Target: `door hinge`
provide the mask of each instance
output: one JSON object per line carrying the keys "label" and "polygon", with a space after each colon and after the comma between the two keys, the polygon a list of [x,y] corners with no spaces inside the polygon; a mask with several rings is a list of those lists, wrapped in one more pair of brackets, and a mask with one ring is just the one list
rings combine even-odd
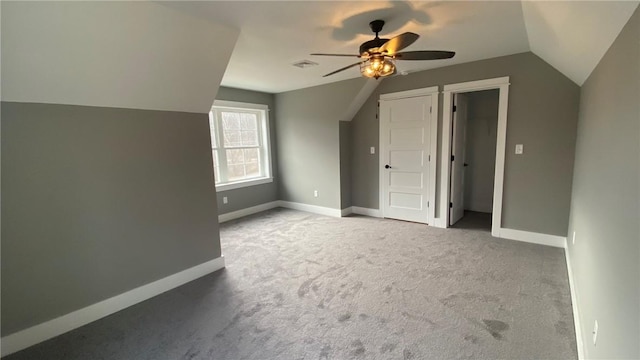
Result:
{"label": "door hinge", "polygon": [[453,208],[453,204],[451,201],[449,204],[449,208]]}
{"label": "door hinge", "polygon": [[428,160],[430,163],[430,155],[428,155]]}
{"label": "door hinge", "polygon": [[457,107],[455,104],[452,109],[453,112],[456,112],[457,111]]}
{"label": "door hinge", "polygon": [[430,113],[432,113],[432,106],[430,106]]}
{"label": "door hinge", "polygon": [[453,154],[451,157],[451,158],[452,163],[455,159],[455,157]]}
{"label": "door hinge", "polygon": [[427,207],[429,208],[430,204],[429,205],[429,200],[427,203]]}

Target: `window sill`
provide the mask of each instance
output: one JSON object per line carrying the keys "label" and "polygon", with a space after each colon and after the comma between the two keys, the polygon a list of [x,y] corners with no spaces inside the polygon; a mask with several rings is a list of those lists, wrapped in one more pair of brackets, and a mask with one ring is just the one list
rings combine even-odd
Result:
{"label": "window sill", "polygon": [[267,178],[260,178],[242,181],[230,183],[220,184],[215,184],[216,192],[220,192],[235,189],[253,186],[263,184],[269,183],[273,182],[273,177]]}

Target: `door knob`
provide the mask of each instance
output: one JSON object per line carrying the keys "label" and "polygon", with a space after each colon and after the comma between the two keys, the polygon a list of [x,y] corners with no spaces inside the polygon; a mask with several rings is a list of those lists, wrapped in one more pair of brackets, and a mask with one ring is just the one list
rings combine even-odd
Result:
{"label": "door knob", "polygon": [[385,168],[387,169],[390,169],[391,167],[391,166],[387,164],[386,166],[385,164]]}

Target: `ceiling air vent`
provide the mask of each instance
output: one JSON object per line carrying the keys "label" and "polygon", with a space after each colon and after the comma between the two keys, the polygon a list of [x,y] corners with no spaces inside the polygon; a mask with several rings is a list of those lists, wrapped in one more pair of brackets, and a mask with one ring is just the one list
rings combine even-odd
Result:
{"label": "ceiling air vent", "polygon": [[311,67],[319,65],[318,64],[318,63],[308,60],[302,60],[292,64],[292,65],[303,69]]}

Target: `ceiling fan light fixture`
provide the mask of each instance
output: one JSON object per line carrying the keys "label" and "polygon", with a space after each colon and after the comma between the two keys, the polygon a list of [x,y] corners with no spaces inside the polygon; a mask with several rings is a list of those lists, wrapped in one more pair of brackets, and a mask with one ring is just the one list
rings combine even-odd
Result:
{"label": "ceiling fan light fixture", "polygon": [[379,57],[375,57],[370,60],[370,67],[375,71],[380,71],[382,68],[385,60]]}
{"label": "ceiling fan light fixture", "polygon": [[361,63],[360,69],[362,75],[369,78],[373,78],[377,79],[381,77],[389,76],[395,73],[395,65],[392,59],[388,58],[380,57],[374,57]]}

